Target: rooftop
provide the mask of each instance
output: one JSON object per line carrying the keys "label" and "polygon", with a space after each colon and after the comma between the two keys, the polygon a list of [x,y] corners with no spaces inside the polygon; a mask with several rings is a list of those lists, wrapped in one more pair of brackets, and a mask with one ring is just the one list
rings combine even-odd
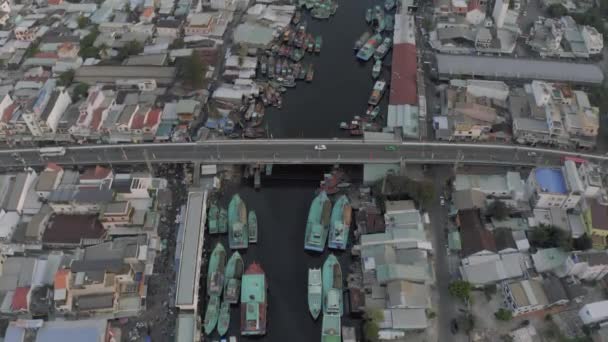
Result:
{"label": "rooftop", "polygon": [[563,174],[561,169],[553,168],[536,168],[534,171],[536,180],[542,192],[556,193],[561,194],[567,194],[568,191]]}
{"label": "rooftop", "polygon": [[49,222],[48,226],[44,232],[42,239],[43,243],[56,244],[80,244],[83,239],[99,239],[103,237],[104,233],[103,227],[98,220],[97,215],[70,215],[58,214],[53,216]]}

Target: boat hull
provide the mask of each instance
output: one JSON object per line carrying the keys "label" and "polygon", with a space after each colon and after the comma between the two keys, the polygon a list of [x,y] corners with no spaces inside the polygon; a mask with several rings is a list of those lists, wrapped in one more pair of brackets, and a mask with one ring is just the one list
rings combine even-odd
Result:
{"label": "boat hull", "polygon": [[206,335],[210,335],[216,327],[218,319],[219,311],[219,297],[213,295],[209,300],[206,311],[204,321],[204,331]]}

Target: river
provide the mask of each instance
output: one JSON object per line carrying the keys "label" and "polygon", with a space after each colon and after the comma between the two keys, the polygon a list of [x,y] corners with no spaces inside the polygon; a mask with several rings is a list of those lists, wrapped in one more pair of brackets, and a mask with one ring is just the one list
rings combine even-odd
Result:
{"label": "river", "polygon": [[[363,115],[367,108],[367,102],[373,86],[371,74],[373,59],[364,64],[356,59],[353,48],[355,42],[364,31],[368,29],[364,18],[366,9],[375,4],[383,4],[379,1],[365,0],[347,1],[341,0],[336,15],[327,20],[322,21],[311,18],[308,14],[304,16],[308,23],[308,31],[315,35],[321,34],[323,38],[323,46],[321,54],[312,56],[308,53],[304,59],[304,64],[313,63],[315,67],[315,77],[312,83],[298,82],[296,89],[291,89],[284,95],[282,109],[267,108],[266,123],[273,138],[327,138],[348,136],[346,132],[339,129],[339,122],[350,121],[354,115]],[[385,65],[391,58],[390,53],[385,59]],[[386,109],[386,95],[382,105]],[[384,77],[390,76],[385,68]]]}

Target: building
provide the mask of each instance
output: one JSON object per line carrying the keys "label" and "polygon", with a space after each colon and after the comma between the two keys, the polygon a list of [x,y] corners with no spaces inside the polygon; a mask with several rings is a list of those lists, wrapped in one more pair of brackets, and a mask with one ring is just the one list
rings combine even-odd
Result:
{"label": "building", "polygon": [[129,80],[153,80],[160,86],[171,84],[175,77],[176,71],[175,67],[157,66],[97,66],[83,66],[77,69],[75,75],[74,81],[93,85],[99,83],[109,83],[113,84],[118,81]]}
{"label": "building", "polygon": [[112,191],[107,189],[100,189],[93,187],[74,188],[68,187],[59,187],[59,188],[51,192],[47,199],[49,205],[55,213],[72,215],[73,214],[91,214],[98,213],[108,203],[112,201],[114,195]]}
{"label": "building", "polygon": [[598,54],[602,52],[603,48],[603,35],[597,31],[596,27],[588,26],[583,26],[581,33],[582,37],[584,41],[589,54]]}
{"label": "building", "polygon": [[582,194],[577,191],[572,191],[568,187],[562,170],[557,168],[536,168],[530,174],[526,184],[530,198],[531,205],[536,208],[545,208],[543,209],[555,208],[570,209],[575,208],[580,200]]}
{"label": "building", "polygon": [[38,181],[35,185],[35,191],[39,198],[44,199],[48,198],[51,192],[57,189],[61,181],[64,172],[63,168],[53,163],[49,163],[43,172],[41,172]]}
{"label": "building", "polygon": [[589,303],[583,306],[579,312],[579,316],[583,323],[587,325],[590,324],[600,323],[608,320],[608,301],[598,301],[600,302]]}
{"label": "building", "polygon": [[584,188],[584,196],[587,198],[592,198],[596,197],[600,195],[600,191],[603,187],[601,172],[599,167],[597,164],[587,163],[581,163],[578,169],[578,173]]}
{"label": "building", "polygon": [[460,210],[457,217],[457,223],[460,229],[462,240],[462,247],[461,256],[463,265],[477,264],[487,261],[498,259],[496,244],[493,233],[486,229],[481,221],[480,213],[479,209],[474,209],[470,210]]}
{"label": "building", "polygon": [[564,264],[565,274],[571,276],[576,276],[578,279],[586,281],[595,281],[604,278],[608,273],[608,254],[604,251],[590,251],[586,252],[573,252],[566,260]]}
{"label": "building", "polygon": [[489,175],[461,174],[457,174],[453,184],[455,191],[468,190],[476,190],[482,192],[489,198],[513,199],[519,201],[523,200],[525,197],[525,188],[519,172],[508,171],[505,175]]}
{"label": "building", "polygon": [[55,133],[57,128],[58,123],[61,117],[67,108],[71,103],[71,98],[67,91],[63,90],[55,90],[54,80],[52,83],[50,79],[40,91],[32,107],[25,110],[23,114],[23,119],[32,135],[36,137],[40,137],[49,134]]}
{"label": "building", "polygon": [[175,19],[159,19],[156,23],[157,36],[164,37],[177,38],[180,36],[182,28],[182,21]]}
{"label": "building", "polygon": [[211,38],[222,38],[227,28],[228,24],[232,21],[233,17],[232,12],[222,11],[216,12],[206,12],[191,14],[188,19],[188,22],[184,28],[184,34],[187,36],[201,36]]}
{"label": "building", "polygon": [[593,199],[589,201],[589,209],[585,213],[584,217],[588,232],[592,240],[594,248],[605,249],[608,245],[608,204],[605,203],[597,199]]}
{"label": "building", "polygon": [[508,9],[509,9],[509,0],[496,0],[492,14],[496,28],[502,28],[504,24]]}
{"label": "building", "polygon": [[545,309],[550,304],[540,281],[535,279],[530,279],[504,284],[501,288],[504,300],[503,302],[506,307],[512,312],[513,316],[517,316]]}

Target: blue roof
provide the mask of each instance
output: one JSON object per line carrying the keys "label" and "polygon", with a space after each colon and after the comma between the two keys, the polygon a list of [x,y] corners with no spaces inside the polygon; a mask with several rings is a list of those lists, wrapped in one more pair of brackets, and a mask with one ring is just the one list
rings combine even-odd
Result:
{"label": "blue roof", "polygon": [[535,171],[535,177],[537,182],[539,186],[543,192],[567,194],[567,189],[564,177],[560,169],[550,168],[537,168]]}

